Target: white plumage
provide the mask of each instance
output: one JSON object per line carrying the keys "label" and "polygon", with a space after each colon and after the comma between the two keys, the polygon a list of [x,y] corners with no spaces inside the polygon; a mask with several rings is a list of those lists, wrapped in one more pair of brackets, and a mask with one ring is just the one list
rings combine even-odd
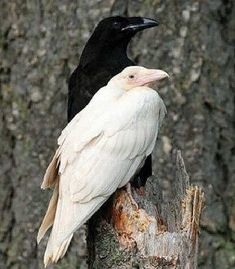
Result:
{"label": "white plumage", "polygon": [[38,243],[49,227],[53,225],[44,258],[45,267],[51,262],[55,262],[64,255],[75,231],[94,214],[116,189],[125,186],[143,164],[146,157],[153,151],[159,128],[166,112],[164,104],[157,92],[147,86],[147,82],[162,79],[168,75],[162,70],[147,69],[142,67],[128,67],[109,82],[107,86],[100,89],[94,96],[91,101],[65,128],[58,139],[58,148],[47,170],[42,184],[42,188],[54,187],[54,192],[45,217],[39,230],[38,237]]}

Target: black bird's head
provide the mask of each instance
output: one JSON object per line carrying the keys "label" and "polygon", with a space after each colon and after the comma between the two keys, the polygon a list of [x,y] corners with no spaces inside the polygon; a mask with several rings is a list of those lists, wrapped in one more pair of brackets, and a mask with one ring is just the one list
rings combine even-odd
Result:
{"label": "black bird's head", "polygon": [[155,27],[159,24],[158,21],[152,19],[140,17],[126,17],[117,16],[113,17],[110,17],[106,18],[99,22],[93,34],[94,35],[99,38],[100,41],[104,41],[113,44],[113,43],[127,40],[129,42],[132,37],[138,32],[147,28]]}
{"label": "black bird's head", "polygon": [[93,67],[95,61],[99,63],[108,64],[112,64],[111,62],[115,60],[117,65],[117,61],[125,62],[125,65],[127,65],[125,61],[129,61],[126,55],[126,51],[128,44],[133,36],[138,32],[147,28],[155,27],[159,24],[156,20],[140,17],[126,17],[116,16],[114,17],[109,17],[104,19],[99,22],[90,38],[85,46],[80,59],[80,66],[84,67],[89,65],[89,64]]}

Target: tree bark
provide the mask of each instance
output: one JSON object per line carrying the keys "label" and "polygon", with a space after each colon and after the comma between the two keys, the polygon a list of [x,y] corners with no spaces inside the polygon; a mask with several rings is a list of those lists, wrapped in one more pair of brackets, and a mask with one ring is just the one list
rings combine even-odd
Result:
{"label": "tree bark", "polygon": [[[90,252],[89,269],[100,269],[104,268],[115,269],[130,269],[134,268],[157,269],[164,268],[171,269],[175,268],[184,269],[192,269],[197,268],[198,244],[198,238],[199,224],[203,201],[203,192],[199,187],[190,185],[189,181],[189,177],[186,171],[183,159],[180,151],[176,151],[174,186],[171,200],[167,202],[163,195],[157,178],[154,176],[148,179],[145,187],[141,190],[136,190],[132,189],[134,198],[138,205],[138,207],[132,202],[128,193],[123,189],[116,192],[110,203],[110,211],[109,221],[105,220],[101,215],[97,215],[90,227],[90,233],[93,233],[88,238]],[[107,205],[104,211],[107,211]]]}

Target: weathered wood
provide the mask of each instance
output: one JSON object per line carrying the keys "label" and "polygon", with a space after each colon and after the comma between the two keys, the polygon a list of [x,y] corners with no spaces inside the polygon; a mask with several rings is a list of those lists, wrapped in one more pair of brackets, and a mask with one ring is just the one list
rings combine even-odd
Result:
{"label": "weathered wood", "polygon": [[173,199],[166,201],[159,184],[156,184],[157,178],[153,177],[149,178],[146,184],[145,189],[137,190],[132,189],[133,195],[139,207],[138,210],[132,202],[128,194],[124,189],[117,191],[113,198],[109,221],[100,216],[95,218],[97,222],[92,224],[93,237],[89,237],[89,244],[93,243],[92,253],[90,257],[89,269],[113,268],[117,269],[142,268],[168,268],[193,269],[197,267],[198,236],[199,224],[203,200],[203,192],[199,187],[190,185],[189,180],[180,151],[176,151],[176,164],[175,183],[172,195]]}

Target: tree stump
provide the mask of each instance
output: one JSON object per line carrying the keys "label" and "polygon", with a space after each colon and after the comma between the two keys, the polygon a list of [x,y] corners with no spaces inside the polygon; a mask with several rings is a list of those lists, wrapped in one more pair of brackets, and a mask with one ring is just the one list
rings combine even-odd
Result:
{"label": "tree stump", "polygon": [[189,177],[186,171],[183,159],[179,150],[175,155],[176,163],[175,182],[172,193],[174,198],[169,201],[165,201],[157,178],[153,176],[148,179],[145,188],[137,190],[132,189],[133,196],[138,205],[138,208],[134,205],[126,191],[123,189],[117,191],[103,212],[109,208],[109,217],[104,218],[101,214],[97,214],[93,219],[89,226],[88,242],[89,254],[89,269],[127,269],[134,268],[157,269],[164,268],[171,269],[175,268],[186,269],[193,269],[197,267],[199,222],[203,203],[203,192],[199,187],[190,185],[189,181]]}

